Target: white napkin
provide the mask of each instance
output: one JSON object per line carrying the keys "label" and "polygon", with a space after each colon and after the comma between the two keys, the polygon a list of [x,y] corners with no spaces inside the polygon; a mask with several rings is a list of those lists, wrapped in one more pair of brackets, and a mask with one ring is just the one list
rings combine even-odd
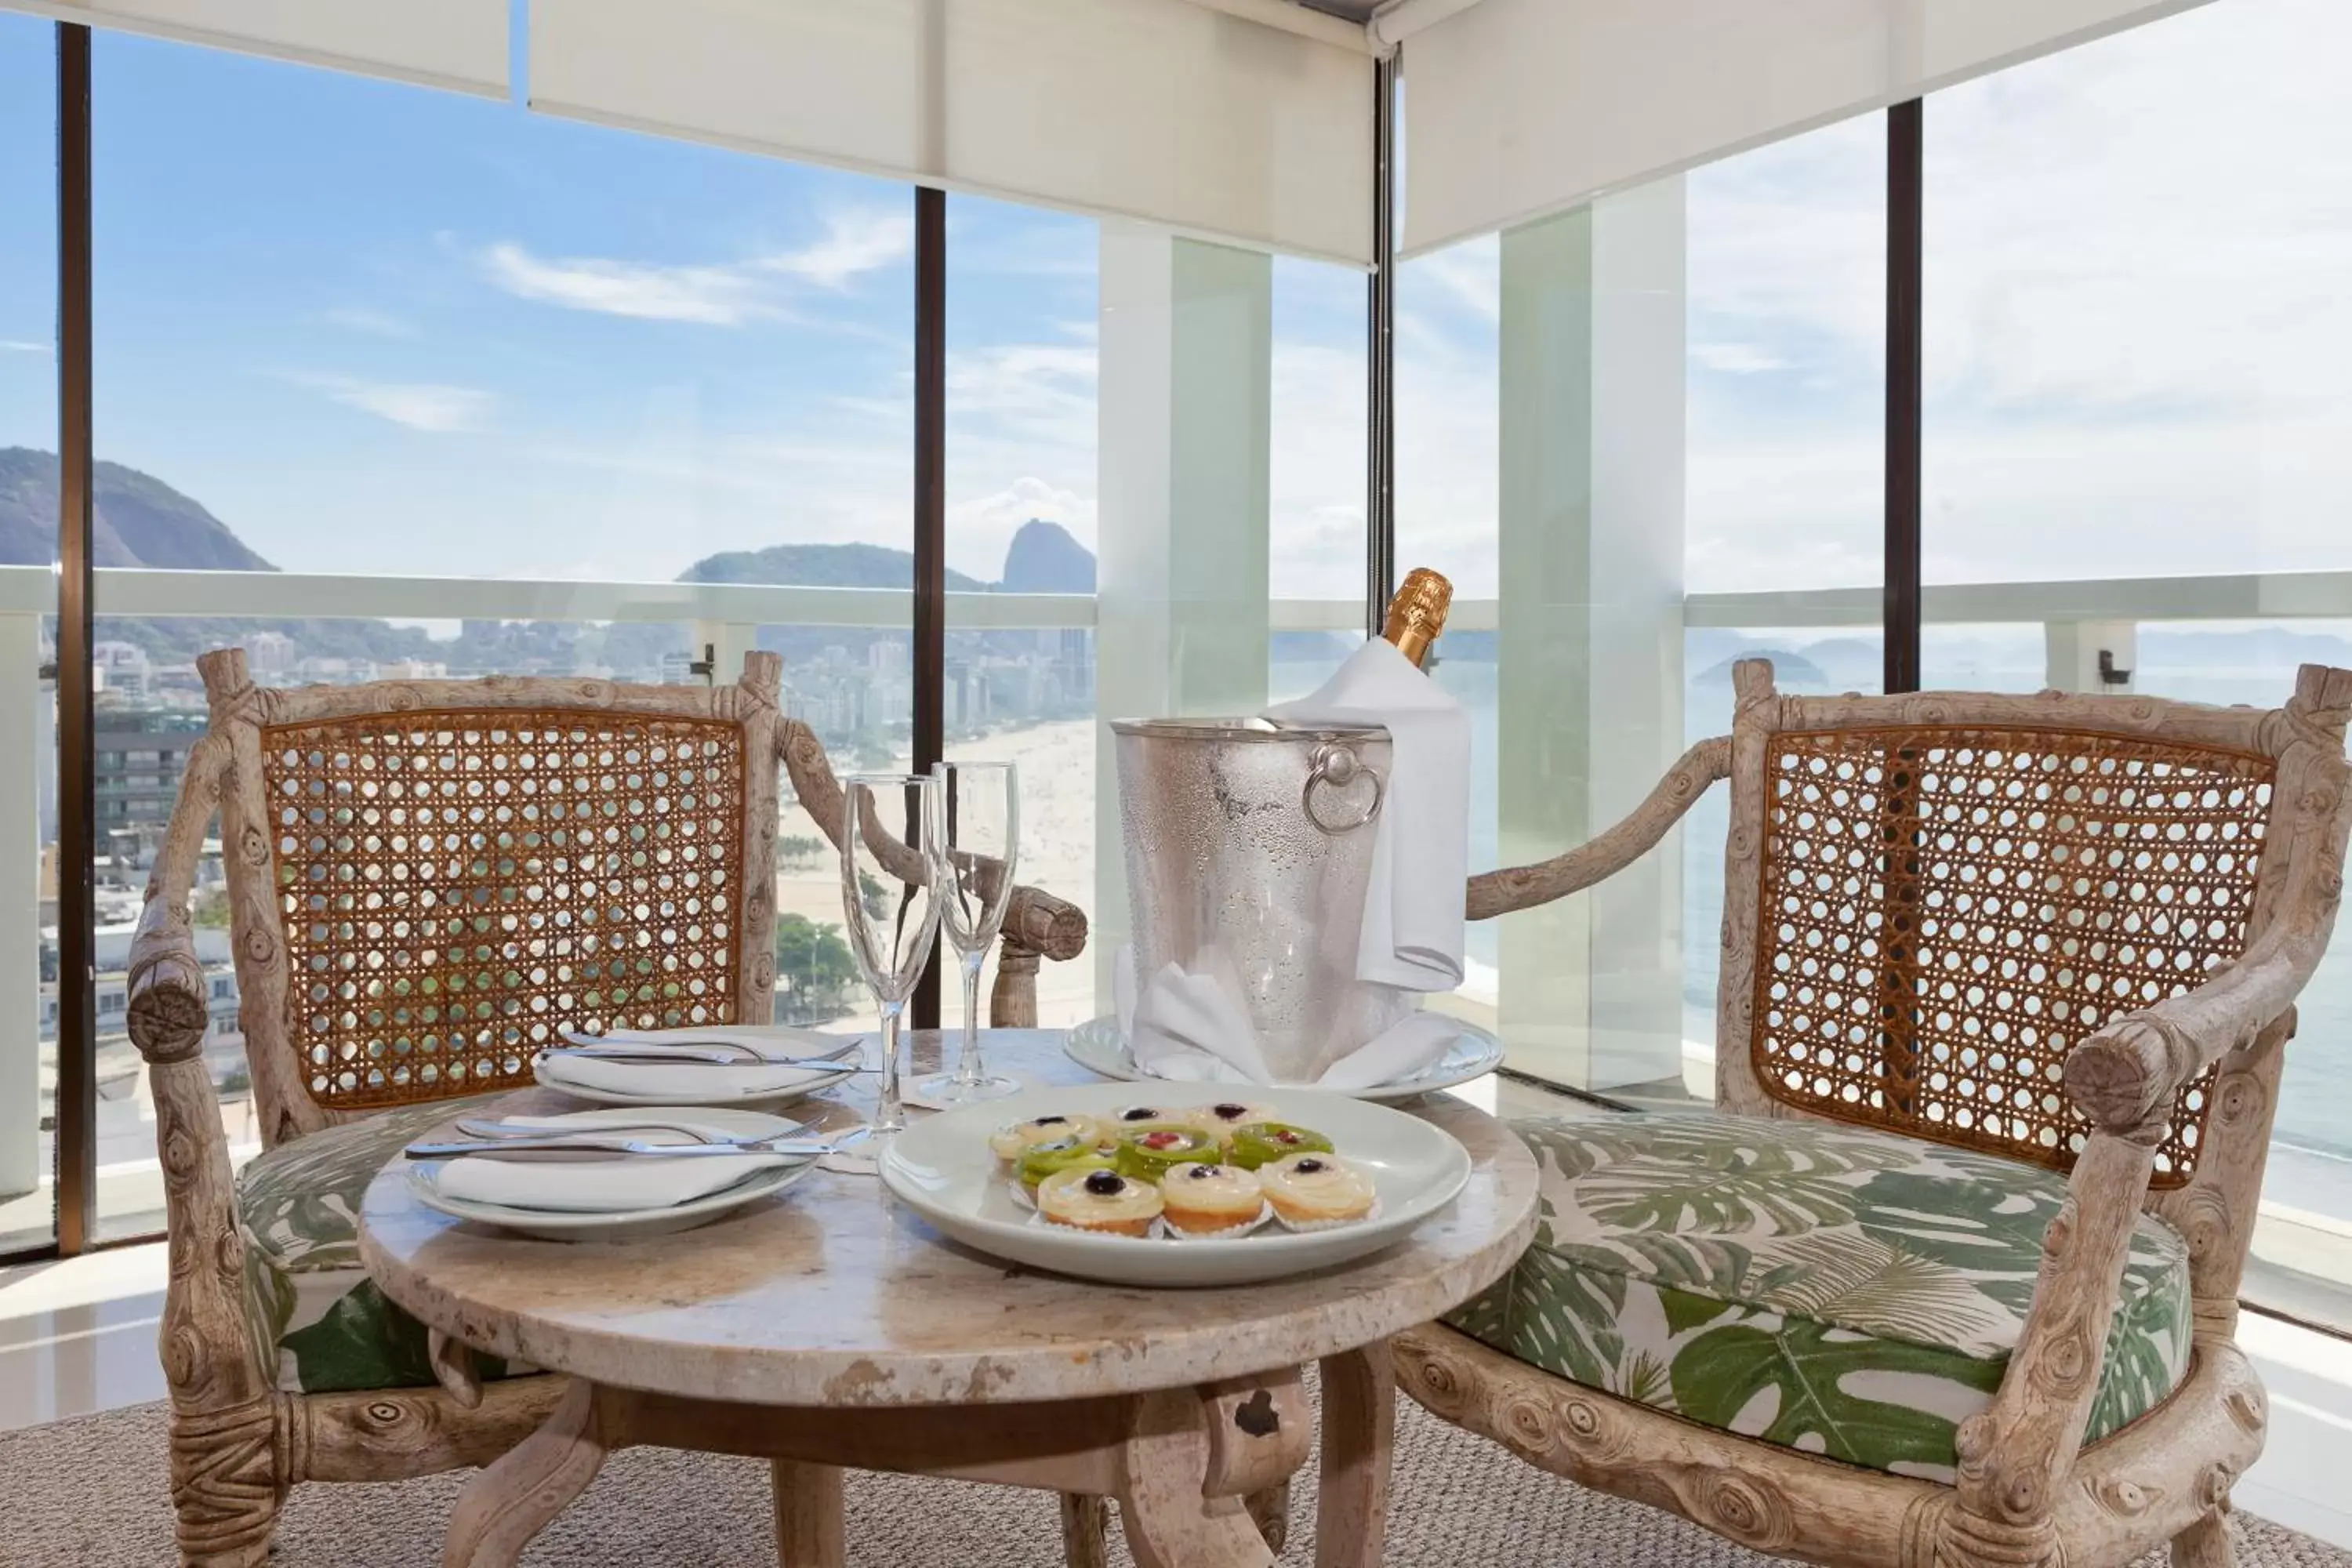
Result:
{"label": "white napkin", "polygon": [[[685,1060],[676,1066],[550,1055],[540,1059],[540,1072],[548,1081],[654,1101],[703,1102],[776,1092],[825,1077],[821,1069],[759,1065],[724,1066]],[[656,1031],[613,1030],[603,1036],[567,1036],[576,1044],[594,1043],[653,1048],[722,1040],[759,1051],[763,1058],[792,1059],[835,1056],[848,1045],[842,1037],[789,1026],[739,1026]],[[844,1065],[857,1065],[864,1059],[861,1047],[841,1055]]]}
{"label": "white napkin", "polygon": [[[441,1165],[435,1179],[439,1193],[450,1198],[520,1208],[576,1213],[611,1213],[676,1206],[734,1185],[757,1169],[796,1163],[797,1156],[745,1154],[667,1158],[652,1156],[578,1159],[462,1157]],[[533,1131],[618,1132],[608,1113],[589,1112],[577,1115],[511,1120],[510,1124]],[[629,1129],[626,1135],[648,1142],[690,1142],[686,1133]],[[730,1129],[682,1121],[677,1125],[719,1137],[732,1135]]]}
{"label": "white napkin", "polygon": [[1307,697],[1267,710],[1265,717],[1279,724],[1381,724],[1393,740],[1393,758],[1376,836],[1359,958],[1359,979],[1423,993],[1452,990],[1463,981],[1471,729],[1467,711],[1392,645],[1374,638],[1350,657],[1325,685]]}
{"label": "white napkin", "polygon": [[[1148,1074],[1173,1081],[1273,1083],[1246,1013],[1226,983],[1214,973],[1188,973],[1174,963],[1164,965],[1139,995],[1132,948],[1122,948],[1114,968],[1115,1005],[1134,1062]],[[1316,1082],[1329,1089],[1367,1089],[1411,1076],[1438,1060],[1461,1032],[1454,1021],[1444,1015],[1416,1012],[1327,1068]]]}

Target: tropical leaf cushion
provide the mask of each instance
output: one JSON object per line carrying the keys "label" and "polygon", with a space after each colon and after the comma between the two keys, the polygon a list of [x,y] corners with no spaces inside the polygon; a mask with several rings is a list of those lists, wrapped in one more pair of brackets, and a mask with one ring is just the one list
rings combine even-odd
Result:
{"label": "tropical leaf cushion", "polygon": [[389,1111],[310,1134],[257,1155],[239,1173],[236,1191],[247,1247],[246,1294],[256,1351],[288,1393],[426,1386],[435,1381],[426,1356],[426,1329],[383,1296],[360,1262],[356,1226],[363,1194],[378,1171],[409,1142],[467,1110],[466,1100],[446,1100]]}
{"label": "tropical leaf cushion", "polygon": [[[1447,1321],[1499,1351],[1559,1375],[1724,1430],[1879,1469],[1951,1482],[1958,1423],[1989,1405],[2017,1342],[2036,1280],[2042,1235],[2064,1196],[2063,1178],[2036,1167],[1878,1131],[1811,1121],[1675,1113],[1515,1122],[1541,1165],[1541,1228],[1514,1271]],[[2145,1216],[2136,1232],[2087,1434],[2095,1441],[2159,1405],[2187,1372],[2190,1326],[2187,1249],[2176,1232]]]}

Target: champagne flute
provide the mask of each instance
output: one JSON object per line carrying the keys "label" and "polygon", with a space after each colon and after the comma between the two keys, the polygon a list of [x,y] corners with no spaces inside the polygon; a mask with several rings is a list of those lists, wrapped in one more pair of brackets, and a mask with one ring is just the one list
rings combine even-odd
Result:
{"label": "champagne flute", "polygon": [[940,763],[932,769],[938,786],[930,801],[935,818],[931,832],[941,927],[957,953],[963,988],[964,1028],[957,1070],[925,1080],[918,1088],[926,1098],[939,1103],[961,1104],[1000,1098],[1019,1091],[1018,1080],[984,1071],[979,1025],[979,987],[987,953],[997,937],[1013,887],[1018,836],[1018,783],[1013,763]]}
{"label": "champagne flute", "polygon": [[940,915],[933,868],[939,858],[929,835],[937,811],[929,804],[940,786],[929,776],[875,774],[853,776],[844,783],[845,819],[840,843],[844,910],[854,957],[879,1009],[882,1063],[880,1101],[874,1124],[878,1134],[896,1133],[906,1126],[899,1086],[898,1047],[902,1011],[932,952]]}

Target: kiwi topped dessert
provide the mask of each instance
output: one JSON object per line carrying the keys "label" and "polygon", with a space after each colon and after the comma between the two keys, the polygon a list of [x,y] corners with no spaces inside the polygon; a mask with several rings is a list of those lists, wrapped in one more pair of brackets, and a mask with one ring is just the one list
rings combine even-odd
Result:
{"label": "kiwi topped dessert", "polygon": [[1251,1171],[1294,1154],[1333,1152],[1333,1144],[1328,1137],[1311,1130],[1279,1121],[1258,1121],[1236,1127],[1227,1142],[1227,1157],[1231,1163]]}
{"label": "kiwi topped dessert", "polygon": [[1114,1159],[1115,1169],[1137,1180],[1160,1182],[1170,1167],[1189,1162],[1215,1161],[1220,1151],[1217,1138],[1197,1128],[1171,1123],[1158,1123],[1126,1131],[1119,1136]]}

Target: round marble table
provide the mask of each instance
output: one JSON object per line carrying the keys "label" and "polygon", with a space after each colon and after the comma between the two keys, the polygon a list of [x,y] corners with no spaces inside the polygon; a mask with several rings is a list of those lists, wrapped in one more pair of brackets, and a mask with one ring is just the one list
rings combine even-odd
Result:
{"label": "round marble table", "polygon": [[[866,1175],[818,1172],[783,1194],[697,1231],[625,1244],[562,1244],[522,1239],[442,1216],[415,1204],[395,1162],[367,1192],[360,1237],[364,1262],[384,1293],[451,1342],[571,1376],[570,1389],[545,1426],[470,1482],[453,1517],[444,1568],[512,1564],[531,1537],[584,1489],[612,1449],[638,1443],[764,1457],[774,1462],[779,1556],[785,1568],[838,1568],[841,1467],[943,1475],[1059,1490],[1073,1563],[1099,1562],[1100,1498],[1112,1497],[1140,1568],[1265,1568],[1274,1561],[1243,1500],[1282,1487],[1307,1451],[1301,1367],[1322,1364],[1323,1456],[1317,1563],[1324,1568],[1377,1563],[1382,1533],[1392,1409],[1387,1337],[1439,1317],[1507,1271],[1535,1228],[1536,1165],[1507,1127],[1461,1100],[1441,1094],[1406,1107],[1460,1138],[1475,1166],[1460,1198],[1400,1245],[1357,1264],[1268,1285],[1211,1290],[1151,1290],[1080,1282],[1006,1264],[944,1240]],[[992,1031],[990,1062],[1037,1083],[1097,1081],[1062,1055],[1055,1031]],[[858,1091],[834,1091],[796,1110],[844,1123],[864,1118]],[[513,1098],[514,1108],[554,1109],[563,1097],[534,1089]],[[464,1398],[465,1359],[437,1355]],[[919,1065],[938,1059],[933,1035],[914,1042]]]}

